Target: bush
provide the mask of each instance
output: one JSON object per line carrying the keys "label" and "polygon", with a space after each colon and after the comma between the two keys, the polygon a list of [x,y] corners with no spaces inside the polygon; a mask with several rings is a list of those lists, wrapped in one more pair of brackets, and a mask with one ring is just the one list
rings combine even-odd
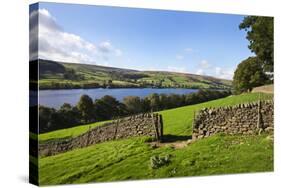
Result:
{"label": "bush", "polygon": [[165,165],[167,165],[171,162],[170,157],[171,159],[171,155],[165,155],[164,157],[158,156],[152,156],[150,159],[150,163],[151,161],[150,165],[152,169],[157,169]]}

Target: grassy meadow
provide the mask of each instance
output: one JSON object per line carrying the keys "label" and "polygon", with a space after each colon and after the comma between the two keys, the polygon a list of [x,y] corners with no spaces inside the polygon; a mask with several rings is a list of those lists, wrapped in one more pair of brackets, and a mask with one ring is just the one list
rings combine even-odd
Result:
{"label": "grassy meadow", "polygon": [[[268,135],[250,136],[229,136],[221,134],[197,141],[185,147],[176,147],[171,143],[167,143],[157,147],[152,147],[148,137],[138,137],[127,139],[106,142],[52,156],[39,159],[39,176],[40,185],[55,184],[62,184],[109,181],[174,177],[222,174],[273,171],[273,141]],[[199,104],[172,109],[159,112],[163,115],[164,125],[164,135],[172,135],[175,137],[190,136],[192,131],[193,112],[205,107],[216,107],[256,101],[260,98],[263,99],[270,99],[274,96],[269,94],[249,93],[236,96],[232,96]],[[84,125],[68,129],[61,130],[39,135],[39,141],[64,138],[71,136],[76,136],[88,130],[90,126],[94,127],[103,123],[97,123],[89,125]],[[151,168],[151,157],[156,156],[164,157],[170,154],[170,162],[159,168],[155,169]]]}

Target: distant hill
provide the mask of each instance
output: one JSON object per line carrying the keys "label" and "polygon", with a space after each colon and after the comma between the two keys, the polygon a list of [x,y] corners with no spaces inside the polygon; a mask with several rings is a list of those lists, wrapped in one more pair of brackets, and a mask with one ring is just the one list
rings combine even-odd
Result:
{"label": "distant hill", "polygon": [[57,89],[80,88],[98,88],[102,87],[113,88],[144,88],[148,87],[157,88],[192,88],[196,89],[201,88],[226,89],[231,88],[231,81],[223,79],[216,78],[209,76],[163,71],[140,71],[136,70],[101,66],[98,65],[82,64],[61,62],[39,59],[39,75],[40,79],[39,83],[40,89]]}

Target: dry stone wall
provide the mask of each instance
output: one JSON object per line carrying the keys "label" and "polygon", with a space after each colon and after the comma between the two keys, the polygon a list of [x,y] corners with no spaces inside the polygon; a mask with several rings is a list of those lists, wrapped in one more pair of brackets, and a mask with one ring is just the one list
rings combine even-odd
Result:
{"label": "dry stone wall", "polygon": [[77,137],[63,140],[51,141],[44,143],[39,144],[39,156],[48,156],[53,155],[71,150],[76,148],[80,148],[88,146],[94,144],[103,142],[117,139],[133,137],[138,136],[149,136],[153,137],[157,140],[161,140],[163,133],[163,122],[161,114],[153,114],[147,113],[149,114],[141,114],[120,119],[114,121],[95,128],[91,129],[85,133]]}
{"label": "dry stone wall", "polygon": [[262,131],[273,132],[274,106],[273,100],[266,101],[261,101],[233,106],[229,107],[213,108],[207,108],[203,109],[199,112],[195,118],[193,125],[193,130],[192,139],[198,139],[206,137],[213,135],[217,133],[223,133],[232,135],[235,134],[241,134],[245,135],[258,134]]}

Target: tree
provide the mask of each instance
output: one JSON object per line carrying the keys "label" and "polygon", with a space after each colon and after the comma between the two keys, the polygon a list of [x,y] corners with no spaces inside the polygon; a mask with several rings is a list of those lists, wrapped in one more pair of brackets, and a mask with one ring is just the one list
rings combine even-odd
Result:
{"label": "tree", "polygon": [[173,107],[177,107],[181,106],[184,102],[184,96],[183,96],[176,94],[170,94],[169,97],[169,102],[172,108]]}
{"label": "tree", "polygon": [[170,105],[169,96],[166,94],[163,93],[159,95],[159,99],[160,103],[159,109],[164,109],[169,108]]}
{"label": "tree", "polygon": [[77,78],[77,77],[76,73],[74,69],[66,69],[63,75],[64,79],[72,80],[76,80]]}
{"label": "tree", "polygon": [[52,118],[54,117],[53,114],[55,113],[55,109],[42,106],[39,106],[39,132],[42,133],[52,130],[54,125],[51,123],[53,122]]}
{"label": "tree", "polygon": [[82,95],[80,98],[79,103],[78,101],[77,107],[80,112],[82,117],[82,121],[85,123],[86,123],[90,122],[94,120],[94,105],[92,99],[87,95]]}
{"label": "tree", "polygon": [[129,112],[130,113],[134,114],[139,113],[143,111],[142,106],[142,102],[140,98],[141,97],[133,96],[128,96],[123,99],[123,103],[124,103],[126,107]]}
{"label": "tree", "polygon": [[149,102],[150,100],[150,107],[152,111],[156,111],[159,110],[160,104],[159,95],[156,93],[152,93],[154,94],[150,94],[148,97]]}
{"label": "tree", "polygon": [[73,107],[69,104],[68,103],[64,103],[57,112],[59,115],[62,122],[59,128],[67,128],[71,127],[80,123],[80,118],[81,120],[79,109],[78,111],[77,107]]}
{"label": "tree", "polygon": [[250,42],[249,46],[248,46],[250,50],[256,54],[259,61],[262,65],[264,72],[268,72],[273,73],[273,64],[274,60],[273,55],[274,50],[273,33],[273,17],[248,16],[247,16],[239,26],[240,29],[243,29],[247,31],[247,38]]}
{"label": "tree", "polygon": [[114,118],[121,116],[125,114],[125,105],[116,100],[114,97],[107,95],[106,95],[101,98],[102,99],[97,99],[95,102],[95,115],[98,121],[99,120],[106,120]]}
{"label": "tree", "polygon": [[262,68],[260,60],[256,57],[249,57],[249,58],[241,62],[238,66],[234,74],[233,80],[233,84],[235,92],[235,93],[240,94],[238,93],[246,92],[250,90],[254,87],[256,87],[265,84],[268,79],[267,75],[263,72],[263,68]]}

